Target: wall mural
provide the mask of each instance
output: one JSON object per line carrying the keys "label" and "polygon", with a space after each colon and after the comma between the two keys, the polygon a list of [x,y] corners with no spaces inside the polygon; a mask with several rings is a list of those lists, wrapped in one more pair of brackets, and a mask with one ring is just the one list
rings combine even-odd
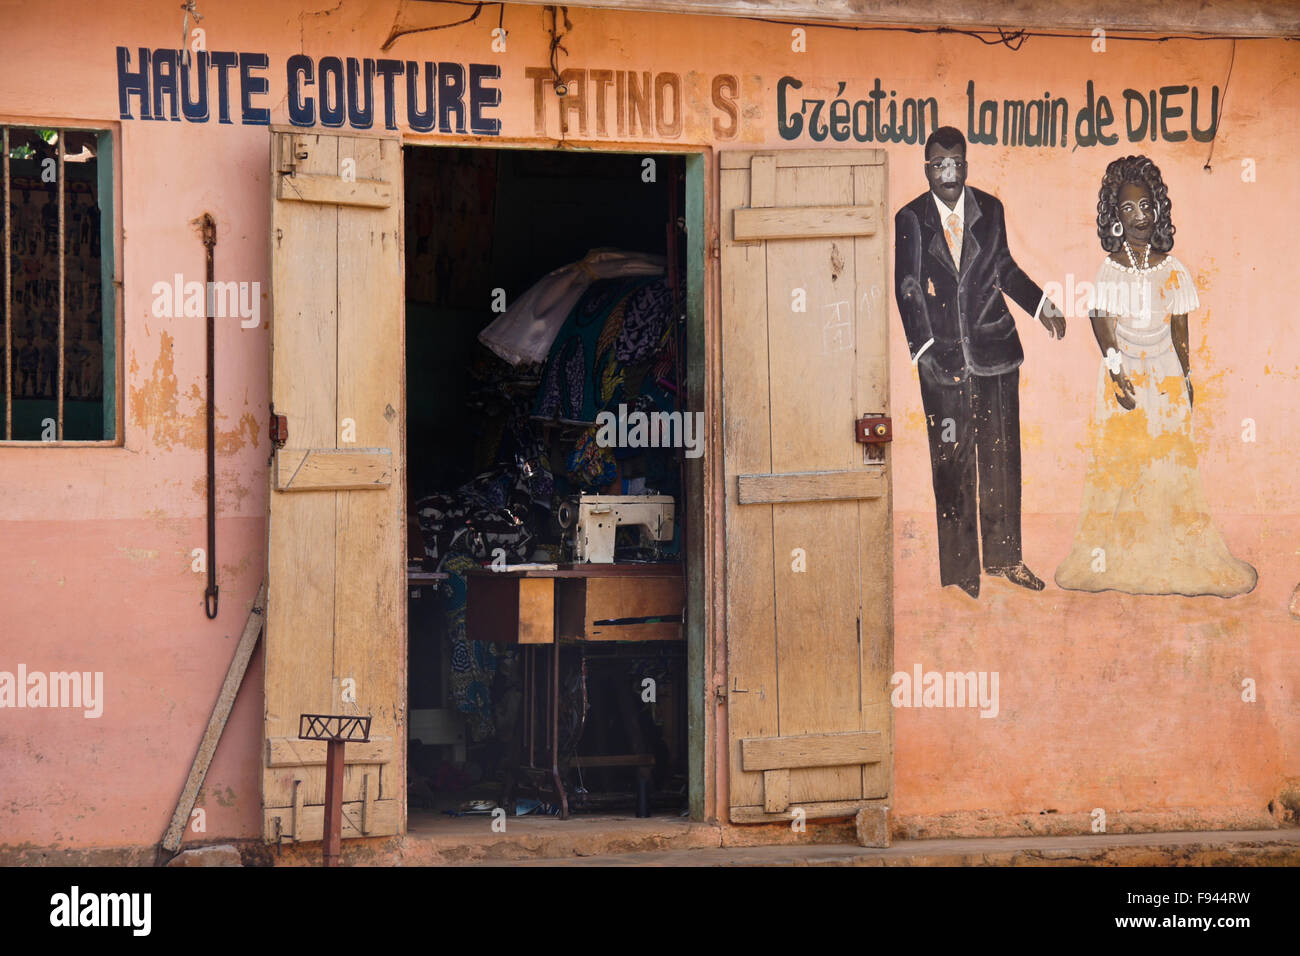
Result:
{"label": "wall mural", "polygon": [[[814,79],[783,75],[774,84],[775,133],[790,145],[924,144],[924,170],[930,187],[895,216],[895,292],[910,353],[918,371],[928,434],[937,517],[941,586],[956,586],[978,599],[982,574],[1000,576],[1030,591],[1046,586],[1022,557],[1019,368],[1025,358],[1008,298],[1061,340],[1066,319],[1055,301],[1017,265],[1008,248],[1003,205],[997,197],[967,184],[967,142],[1013,149],[1058,150],[1152,143],[1212,142],[1218,129],[1222,90],[1188,83],[1104,92],[1090,80],[1070,98],[1051,91],[1021,99],[990,99],[967,80],[961,128],[942,124],[939,97],[881,80],[834,81],[832,95]],[[1188,356],[1188,314],[1199,305],[1191,274],[1173,255],[1171,204],[1158,168],[1145,156],[1128,156],[1107,166],[1098,205],[1098,233],[1106,256],[1097,275],[1092,325],[1102,356],[1090,433],[1091,455],[1076,538],[1053,576],[1062,589],[1233,597],[1253,590],[1258,574],[1228,551],[1208,512],[1192,440],[1193,389]],[[499,64],[293,55],[282,64],[287,119],[294,125],[501,135],[505,76]],[[533,134],[545,135],[557,117],[559,136],[677,139],[710,124],[715,141],[742,138],[742,119],[762,117],[744,107],[741,78],[728,72],[685,79],[677,72],[547,65],[524,67],[516,93],[531,89]],[[268,53],[115,47],[120,118],[265,126],[271,118],[273,64]]]}
{"label": "wall mural", "polygon": [[941,584],[958,586],[975,598],[979,595],[981,560],[985,573],[1002,576],[1030,590],[1043,590],[1044,582],[1025,566],[1021,553],[1021,489],[1019,371],[1025,355],[1003,293],[1044,324],[1054,339],[1065,335],[1064,314],[1016,264],[1007,247],[1003,206],[996,197],[967,185],[966,137],[954,127],[940,127],[927,140],[924,169],[931,189],[904,206],[895,217],[895,291],[910,352],[918,369],[929,440],[938,525]]}
{"label": "wall mural", "polygon": [[1190,272],[1171,252],[1174,245],[1173,205],[1157,165],[1141,155],[1114,160],[1106,169],[1099,193],[1097,227],[1102,248],[1109,254],[1098,269],[1092,327],[1102,356],[1091,435],[1092,448],[1079,526],[1071,553],[1056,570],[1056,583],[1063,588],[1088,591],[1117,590],[1130,593],[1234,596],[1252,591],[1258,578],[1255,568],[1231,555],[1211,519],[1198,470],[1192,435],[1194,393],[1188,351],[1188,315],[1200,304]]}
{"label": "wall mural", "polygon": [[[1230,554],[1209,514],[1192,438],[1194,392],[1188,354],[1188,314],[1199,306],[1191,273],[1173,254],[1172,202],[1157,166],[1141,154],[1113,161],[1104,173],[1097,206],[1097,230],[1105,256],[1097,275],[1091,322],[1102,355],[1091,427],[1091,453],[1078,528],[1071,551],[1054,573],[1062,589],[1132,593],[1233,596],[1251,591],[1258,580],[1255,568]],[[955,586],[978,598],[981,570],[1037,592],[1045,585],[1022,561],[1019,371],[1025,356],[1005,296],[1041,322],[1054,339],[1065,336],[1062,310],[1018,267],[1007,246],[1003,205],[997,198],[967,184],[966,138],[954,127],[939,127],[926,140],[924,168],[930,189],[899,210],[895,218],[895,291],[910,353],[918,370],[929,441],[936,508],[941,586]]]}

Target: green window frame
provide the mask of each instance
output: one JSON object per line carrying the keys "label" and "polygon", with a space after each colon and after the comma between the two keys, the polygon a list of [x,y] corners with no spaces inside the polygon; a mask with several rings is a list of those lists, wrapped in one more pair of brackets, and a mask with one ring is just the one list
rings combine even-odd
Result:
{"label": "green window frame", "polygon": [[117,444],[119,400],[117,299],[115,277],[116,240],[114,138],[112,129],[53,123],[0,123],[0,189],[0,418],[0,445],[47,445]]}

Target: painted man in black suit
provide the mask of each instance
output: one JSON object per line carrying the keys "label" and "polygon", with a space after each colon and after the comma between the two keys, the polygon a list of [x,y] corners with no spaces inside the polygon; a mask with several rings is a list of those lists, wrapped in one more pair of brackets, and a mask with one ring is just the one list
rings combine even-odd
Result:
{"label": "painted man in black suit", "polygon": [[937,516],[941,585],[957,585],[974,598],[979,597],[981,558],[985,573],[1002,576],[1026,589],[1041,590],[1044,583],[1023,564],[1021,542],[1021,476],[1018,371],[1024,355],[1004,294],[1043,324],[1055,339],[1065,335],[1064,315],[1014,261],[1008,249],[1002,203],[992,195],[966,185],[966,141],[960,130],[945,126],[932,133],[925,145],[925,170],[931,189],[902,208],[895,217],[895,291],[911,356],[918,369],[929,438]]}

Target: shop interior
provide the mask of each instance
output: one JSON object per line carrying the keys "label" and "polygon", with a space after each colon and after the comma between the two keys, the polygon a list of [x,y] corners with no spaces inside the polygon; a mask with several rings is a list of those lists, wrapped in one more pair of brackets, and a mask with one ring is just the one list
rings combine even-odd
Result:
{"label": "shop interior", "polygon": [[[686,496],[689,447],[665,421],[687,413],[685,161],[681,156],[410,146],[405,161],[409,702],[408,807],[413,819],[486,815],[575,817],[604,813],[677,818],[688,813],[688,759],[685,529],[700,511]],[[661,425],[637,431],[635,413]],[[601,428],[621,416],[632,428]]]}

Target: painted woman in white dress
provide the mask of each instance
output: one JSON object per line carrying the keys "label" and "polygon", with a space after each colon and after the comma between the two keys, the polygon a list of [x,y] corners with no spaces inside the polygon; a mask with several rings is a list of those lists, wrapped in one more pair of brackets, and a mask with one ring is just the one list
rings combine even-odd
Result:
{"label": "painted woman in white dress", "polygon": [[1102,246],[1109,254],[1098,271],[1091,320],[1102,355],[1081,518],[1071,552],[1056,571],[1055,580],[1061,588],[1088,591],[1116,590],[1129,593],[1234,596],[1252,591],[1258,578],[1255,568],[1231,555],[1211,518],[1199,474],[1192,433],[1194,393],[1190,374],[1188,316],[1199,304],[1193,280],[1185,266],[1171,254],[1174,243],[1170,201],[1158,167],[1145,156],[1116,159],[1107,168],[1099,195],[1097,223]]}

